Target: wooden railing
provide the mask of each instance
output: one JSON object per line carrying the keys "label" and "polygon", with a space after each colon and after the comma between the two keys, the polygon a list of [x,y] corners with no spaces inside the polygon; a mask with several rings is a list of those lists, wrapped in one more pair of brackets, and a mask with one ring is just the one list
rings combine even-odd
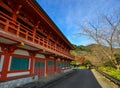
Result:
{"label": "wooden railing", "polygon": [[69,52],[62,49],[62,47],[58,47],[55,43],[50,42],[50,40],[48,40],[48,39],[44,37],[39,34],[34,34],[29,28],[18,22],[13,20],[12,18],[0,11],[0,30],[2,30],[8,33],[15,35],[17,37],[19,37],[32,42],[39,45],[46,47],[50,49],[61,53],[70,57],[72,57],[69,53]]}

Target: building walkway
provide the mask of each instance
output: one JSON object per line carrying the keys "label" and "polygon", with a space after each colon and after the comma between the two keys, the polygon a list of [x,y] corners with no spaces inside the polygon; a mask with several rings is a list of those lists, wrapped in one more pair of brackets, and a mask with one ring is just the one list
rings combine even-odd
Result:
{"label": "building walkway", "polygon": [[58,74],[46,77],[43,77],[36,81],[29,83],[16,87],[14,88],[42,88],[47,86],[48,85],[52,84],[57,81],[61,81],[60,80],[65,78],[63,77],[69,77],[73,75],[75,75],[76,71],[71,69],[66,69],[68,70],[64,70],[62,71]]}

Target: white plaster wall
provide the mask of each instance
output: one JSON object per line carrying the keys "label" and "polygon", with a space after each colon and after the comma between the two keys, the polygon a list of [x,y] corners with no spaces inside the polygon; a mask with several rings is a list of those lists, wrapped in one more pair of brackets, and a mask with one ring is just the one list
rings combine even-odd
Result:
{"label": "white plaster wall", "polygon": [[8,71],[10,71],[11,64],[12,56],[10,56],[9,66],[8,67]]}
{"label": "white plaster wall", "polygon": [[3,64],[4,60],[4,55],[1,55],[0,64],[0,71],[2,71]]}
{"label": "white plaster wall", "polygon": [[50,56],[51,59],[54,59],[54,57]]}
{"label": "white plaster wall", "polygon": [[34,57],[41,58],[45,58],[45,55],[41,54],[36,54],[36,56]]}
{"label": "white plaster wall", "polygon": [[7,74],[7,77],[11,77],[16,76],[27,75],[31,73],[28,71],[26,72],[22,72],[10,73]]}
{"label": "white plaster wall", "polygon": [[57,61],[60,61],[60,58],[57,58]]}
{"label": "white plaster wall", "polygon": [[24,50],[16,49],[14,52],[14,54],[25,55],[25,56],[29,56],[29,52],[28,52]]}

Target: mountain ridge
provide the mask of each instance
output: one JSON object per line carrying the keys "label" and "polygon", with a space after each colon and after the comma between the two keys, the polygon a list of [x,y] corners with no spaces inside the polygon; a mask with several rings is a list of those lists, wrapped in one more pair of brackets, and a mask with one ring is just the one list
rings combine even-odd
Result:
{"label": "mountain ridge", "polygon": [[[106,61],[110,61],[109,60],[107,57],[107,55],[106,57],[101,48],[104,48],[109,54],[110,52],[109,48],[110,50],[110,48],[106,46],[102,46],[97,44],[91,44],[86,46],[80,45],[81,46],[73,45],[75,49],[70,51],[70,53],[76,57],[83,57],[84,56],[86,60],[88,60],[94,65],[100,65],[106,62]],[[115,54],[118,53],[116,54],[120,53],[120,48],[114,48],[114,54]]]}

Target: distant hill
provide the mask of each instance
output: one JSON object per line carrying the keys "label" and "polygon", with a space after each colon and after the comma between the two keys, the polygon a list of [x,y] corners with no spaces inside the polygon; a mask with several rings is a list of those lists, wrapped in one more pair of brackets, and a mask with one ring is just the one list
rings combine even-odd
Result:
{"label": "distant hill", "polygon": [[[107,61],[108,61],[108,59],[102,51],[100,47],[102,47],[108,51],[109,54],[109,48],[105,46],[101,46],[97,44],[91,44],[87,46],[82,46],[84,45],[80,46],[73,45],[75,49],[76,50],[71,50],[71,54],[77,57],[84,56],[85,56],[86,60],[92,61],[90,62],[94,65],[99,65]],[[118,48],[116,48],[114,49],[115,53],[120,53],[120,49]]]}

